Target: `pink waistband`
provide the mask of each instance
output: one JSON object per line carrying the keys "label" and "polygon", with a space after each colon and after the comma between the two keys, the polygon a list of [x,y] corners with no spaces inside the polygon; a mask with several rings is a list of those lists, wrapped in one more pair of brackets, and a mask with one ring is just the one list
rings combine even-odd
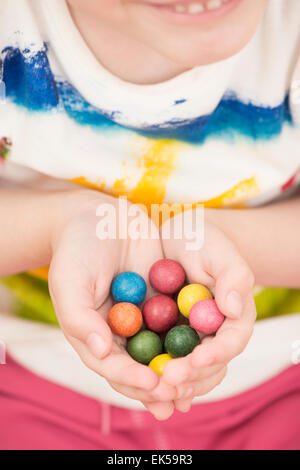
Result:
{"label": "pink waistband", "polygon": [[[66,418],[75,419],[86,425],[108,427],[114,430],[125,430],[135,428],[148,428],[152,426],[157,426],[157,422],[148,412],[131,410],[110,405],[85,396],[56,384],[36,375],[18,364],[9,356],[6,365],[0,365],[0,395],[8,396],[22,399],[23,402],[32,403],[36,407],[58,413]],[[237,396],[224,400],[194,405],[192,413],[184,414],[175,412],[172,418],[160,424],[165,430],[192,426],[205,427],[207,432],[219,431],[237,425],[262,410],[272,402],[300,392],[300,366],[293,366],[265,383]]]}

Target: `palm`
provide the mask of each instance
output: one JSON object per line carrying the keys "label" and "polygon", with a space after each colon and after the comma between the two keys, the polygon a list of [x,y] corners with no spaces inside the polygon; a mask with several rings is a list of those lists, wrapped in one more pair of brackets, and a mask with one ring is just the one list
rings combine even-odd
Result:
{"label": "palm", "polygon": [[[122,386],[133,387],[142,387],[149,382],[153,388],[157,382],[157,378],[152,370],[134,361],[128,354],[125,347],[127,341],[112,334],[105,320],[113,303],[111,295],[111,283],[117,274],[124,271],[133,271],[138,273],[147,281],[149,269],[154,262],[163,257],[161,246],[159,239],[133,240],[119,240],[115,239],[101,240],[97,238],[95,229],[97,220],[92,210],[72,221],[65,230],[59,243],[51,265],[50,276],[50,289],[58,318],[65,335],[87,365],[108,380],[115,389],[120,382],[120,376]],[[109,354],[103,359],[93,356],[86,345],[86,339],[89,333],[96,330],[110,342]],[[83,317],[80,334],[73,330],[73,324],[81,323]],[[148,285],[147,295],[150,295],[151,289]]]}

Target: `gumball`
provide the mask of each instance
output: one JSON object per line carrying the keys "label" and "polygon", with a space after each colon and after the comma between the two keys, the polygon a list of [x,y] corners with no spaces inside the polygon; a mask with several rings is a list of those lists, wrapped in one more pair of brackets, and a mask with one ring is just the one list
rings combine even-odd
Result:
{"label": "gumball", "polygon": [[141,331],[131,338],[129,340],[127,344],[127,350],[130,356],[138,362],[148,365],[152,360],[155,357],[161,354],[163,349],[161,340],[159,336],[155,333],[151,331],[147,330]]}
{"label": "gumball", "polygon": [[212,296],[210,292],[206,287],[199,284],[191,284],[186,286],[180,291],[177,299],[178,307],[180,311],[184,316],[188,318],[190,310],[194,304],[200,300],[207,299],[212,299]]}
{"label": "gumball", "polygon": [[224,315],[220,311],[215,301],[210,299],[206,299],[198,301],[191,309],[189,316],[190,325],[196,330],[204,334],[209,335],[215,333],[221,326],[225,319]]}
{"label": "gumball", "polygon": [[163,294],[173,294],[179,290],[183,286],[185,279],[185,272],[181,265],[177,262],[173,260],[169,259],[164,259],[156,262],[151,268],[149,272],[149,281],[152,287],[159,292]]}
{"label": "gumball", "polygon": [[178,308],[176,302],[171,298],[165,295],[156,295],[148,300],[143,307],[143,313],[144,319],[146,324],[149,329],[158,333],[162,333],[168,330],[175,325],[178,318]]}
{"label": "gumball", "polygon": [[197,333],[194,329],[189,326],[185,325],[181,325],[173,328],[169,331],[166,337],[165,342],[165,348],[167,352],[171,357],[175,358],[179,357],[183,357],[189,354],[193,351],[196,346],[200,344],[200,339]]}
{"label": "gumball", "polygon": [[161,354],[152,359],[153,360],[149,363],[149,367],[151,367],[159,376],[163,375],[163,373],[165,366],[172,358],[169,354]]}
{"label": "gumball", "polygon": [[124,337],[130,337],[136,334],[141,328],[143,323],[143,319],[142,314],[140,310],[136,305],[130,303],[123,302],[114,305],[109,312],[108,317],[108,323],[113,332],[119,336]]}
{"label": "gumball", "polygon": [[123,272],[117,276],[114,280],[112,284],[112,295],[116,302],[126,302],[138,305],[140,303],[144,300],[146,293],[146,284],[143,278],[139,274],[132,272]]}

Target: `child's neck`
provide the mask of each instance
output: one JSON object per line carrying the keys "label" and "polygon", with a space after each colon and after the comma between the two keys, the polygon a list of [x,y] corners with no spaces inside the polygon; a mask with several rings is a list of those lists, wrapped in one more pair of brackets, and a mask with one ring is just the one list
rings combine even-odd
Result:
{"label": "child's neck", "polygon": [[149,84],[154,84],[166,81],[178,75],[187,69],[182,66],[172,62],[147,46],[131,37],[124,32],[113,29],[85,13],[74,9],[70,9],[74,21],[82,36],[96,57],[103,66],[113,74],[128,82],[144,85]]}

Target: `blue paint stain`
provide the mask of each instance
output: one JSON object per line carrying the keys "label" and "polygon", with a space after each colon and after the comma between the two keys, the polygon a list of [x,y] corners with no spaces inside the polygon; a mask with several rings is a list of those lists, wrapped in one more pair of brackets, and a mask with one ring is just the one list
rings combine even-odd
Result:
{"label": "blue paint stain", "polygon": [[20,49],[8,47],[1,52],[5,54],[4,65],[4,73],[3,78],[6,85],[6,93],[8,98],[20,105],[25,107],[29,110],[34,111],[49,110],[56,107],[58,103],[58,94],[54,77],[49,64],[46,48],[32,55],[29,50],[20,51]]}
{"label": "blue paint stain", "polygon": [[[3,51],[6,55],[4,62],[4,79],[6,86],[8,98],[31,111],[40,111],[44,112],[58,107],[59,102],[68,116],[81,125],[91,127],[100,132],[111,130],[120,132],[130,130],[147,137],[162,139],[174,139],[194,144],[202,144],[209,138],[220,138],[234,141],[236,137],[242,136],[255,140],[268,140],[274,138],[280,134],[284,125],[292,123],[288,96],[283,100],[282,104],[276,107],[265,107],[241,102],[234,93],[226,93],[215,110],[209,115],[200,116],[191,120],[174,119],[166,123],[140,128],[131,128],[117,124],[115,120],[120,114],[118,110],[107,112],[95,107],[86,101],[82,95],[69,83],[55,78],[52,72],[47,55],[47,45],[44,49],[32,55],[29,50],[22,51],[14,48],[7,48]],[[186,100],[178,99],[174,104],[180,104]]]}
{"label": "blue paint stain", "polygon": [[174,105],[179,105],[184,103],[188,101],[185,99],[177,99],[179,100],[175,100]]}
{"label": "blue paint stain", "polygon": [[119,125],[113,120],[120,114],[117,110],[110,113],[105,113],[105,111],[99,109],[88,103],[80,93],[67,81],[57,81],[57,85],[61,101],[65,111],[69,117],[73,119],[78,123],[82,125],[87,125],[96,128],[109,130],[110,129],[117,128],[121,129],[123,127]]}
{"label": "blue paint stain", "polygon": [[280,106],[276,107],[262,107],[249,103],[244,103],[238,100],[235,94],[231,93],[224,96],[217,107],[212,114],[196,118],[192,120],[180,121],[173,120],[166,124],[149,127],[140,131],[145,135],[156,138],[176,139],[187,142],[197,144],[203,144],[208,138],[215,137],[231,140],[240,135],[256,140],[268,140],[277,136],[281,133],[283,126],[287,123],[292,125],[292,119],[289,107],[289,99],[288,95]]}
{"label": "blue paint stain", "polygon": [[79,124],[91,126],[100,130],[131,130],[143,136],[160,139],[174,139],[195,144],[203,144],[208,138],[215,137],[232,140],[237,136],[242,135],[257,140],[269,140],[280,134],[284,125],[292,122],[289,106],[288,95],[281,105],[273,108],[256,106],[250,103],[241,103],[233,93],[225,95],[214,112],[210,115],[201,116],[192,120],[173,120],[163,124],[141,128],[133,128],[119,125],[114,120],[119,115],[118,111],[107,113],[89,104],[85,100],[72,85],[67,82],[58,82],[57,85],[66,113]]}

